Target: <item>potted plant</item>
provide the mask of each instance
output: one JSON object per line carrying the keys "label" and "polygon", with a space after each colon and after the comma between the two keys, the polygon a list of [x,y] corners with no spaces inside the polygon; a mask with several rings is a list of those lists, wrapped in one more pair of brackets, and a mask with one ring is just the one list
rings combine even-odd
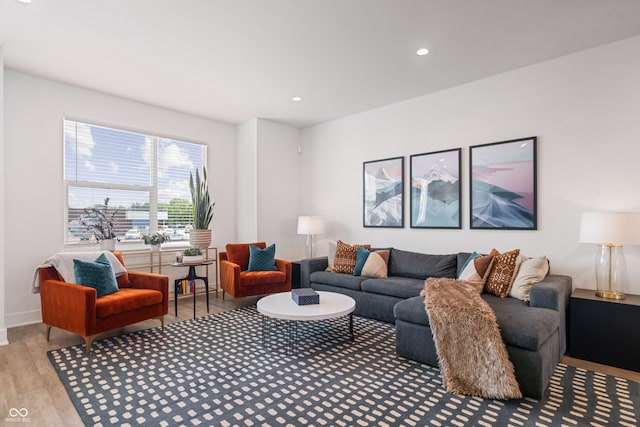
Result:
{"label": "potted plant", "polygon": [[193,229],[190,233],[190,244],[203,250],[207,249],[211,242],[211,231],[209,228],[213,215],[213,209],[216,203],[211,201],[208,189],[207,178],[207,172],[206,167],[203,167],[203,177],[201,178],[197,169],[195,173],[195,179],[190,171],[190,190],[192,198]]}
{"label": "potted plant", "polygon": [[146,245],[151,245],[151,250],[154,251],[159,251],[160,247],[161,244],[165,242],[165,237],[161,234],[156,232],[151,234],[145,235],[142,236],[143,240]]}
{"label": "potted plant", "polygon": [[204,258],[202,250],[198,247],[190,247],[183,251],[182,263],[184,264],[197,263],[202,262]]}
{"label": "potted plant", "polygon": [[88,230],[92,232],[97,242],[99,242],[101,250],[107,250],[114,251],[117,239],[115,235],[115,229],[117,222],[116,216],[118,212],[118,209],[109,210],[109,205],[110,198],[106,197],[103,204],[100,208],[84,208],[85,215],[79,218],[80,222],[87,227]]}

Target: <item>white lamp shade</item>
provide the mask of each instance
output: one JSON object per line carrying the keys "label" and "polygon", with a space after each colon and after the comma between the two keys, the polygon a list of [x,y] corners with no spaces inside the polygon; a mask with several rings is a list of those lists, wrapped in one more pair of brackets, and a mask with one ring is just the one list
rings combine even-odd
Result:
{"label": "white lamp shade", "polygon": [[304,235],[316,235],[325,233],[325,226],[323,218],[319,216],[300,216],[298,219],[297,234]]}
{"label": "white lamp shade", "polygon": [[619,213],[611,212],[586,212],[582,216],[579,241],[583,243],[608,244],[625,245],[640,245],[640,213],[632,212]]}

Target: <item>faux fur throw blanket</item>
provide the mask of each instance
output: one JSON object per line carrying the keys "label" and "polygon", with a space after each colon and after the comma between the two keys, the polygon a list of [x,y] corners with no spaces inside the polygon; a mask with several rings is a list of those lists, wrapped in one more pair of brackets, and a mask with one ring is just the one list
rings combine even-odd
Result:
{"label": "faux fur throw blanket", "polygon": [[444,385],[448,392],[497,399],[509,399],[522,397],[512,364],[501,336],[495,315],[491,308],[481,297],[470,283],[451,279],[431,278],[426,280],[424,289],[421,294],[425,299],[425,304],[435,344]]}

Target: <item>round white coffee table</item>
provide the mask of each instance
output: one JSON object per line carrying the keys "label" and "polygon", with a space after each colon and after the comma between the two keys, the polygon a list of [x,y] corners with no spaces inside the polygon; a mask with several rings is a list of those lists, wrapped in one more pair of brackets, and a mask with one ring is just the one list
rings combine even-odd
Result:
{"label": "round white coffee table", "polygon": [[292,299],[291,292],[273,294],[260,299],[257,303],[257,309],[263,316],[262,329],[263,346],[266,346],[271,333],[269,319],[279,319],[288,321],[288,346],[294,354],[297,343],[297,325],[299,321],[314,321],[338,318],[349,315],[349,331],[350,341],[354,340],[353,327],[353,312],[355,308],[355,300],[349,296],[333,292],[317,291],[319,295],[319,304],[299,305]]}

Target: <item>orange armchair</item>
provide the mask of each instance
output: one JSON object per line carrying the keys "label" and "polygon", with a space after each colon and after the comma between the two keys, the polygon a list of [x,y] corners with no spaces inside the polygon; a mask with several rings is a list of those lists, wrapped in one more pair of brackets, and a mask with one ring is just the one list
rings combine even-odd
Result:
{"label": "orange armchair", "polygon": [[[86,346],[86,355],[90,354],[92,343],[98,335],[111,330],[152,318],[158,318],[164,328],[164,315],[168,313],[168,277],[164,275],[138,272],[128,272],[116,278],[120,291],[98,298],[95,288],[64,282],[54,267],[39,269],[41,305],[43,322],[46,326],[46,337],[49,342],[51,326],[54,326],[80,335],[84,338]],[[121,253],[114,254],[124,266],[124,261]]]}
{"label": "orange armchair", "polygon": [[291,290],[292,267],[290,261],[275,259],[276,271],[247,271],[249,262],[249,246],[254,245],[262,249],[266,247],[265,242],[255,242],[257,243],[226,244],[226,252],[220,252],[220,277],[224,300],[225,291],[236,299],[236,306],[240,297],[261,295],[273,293],[286,292]]}

